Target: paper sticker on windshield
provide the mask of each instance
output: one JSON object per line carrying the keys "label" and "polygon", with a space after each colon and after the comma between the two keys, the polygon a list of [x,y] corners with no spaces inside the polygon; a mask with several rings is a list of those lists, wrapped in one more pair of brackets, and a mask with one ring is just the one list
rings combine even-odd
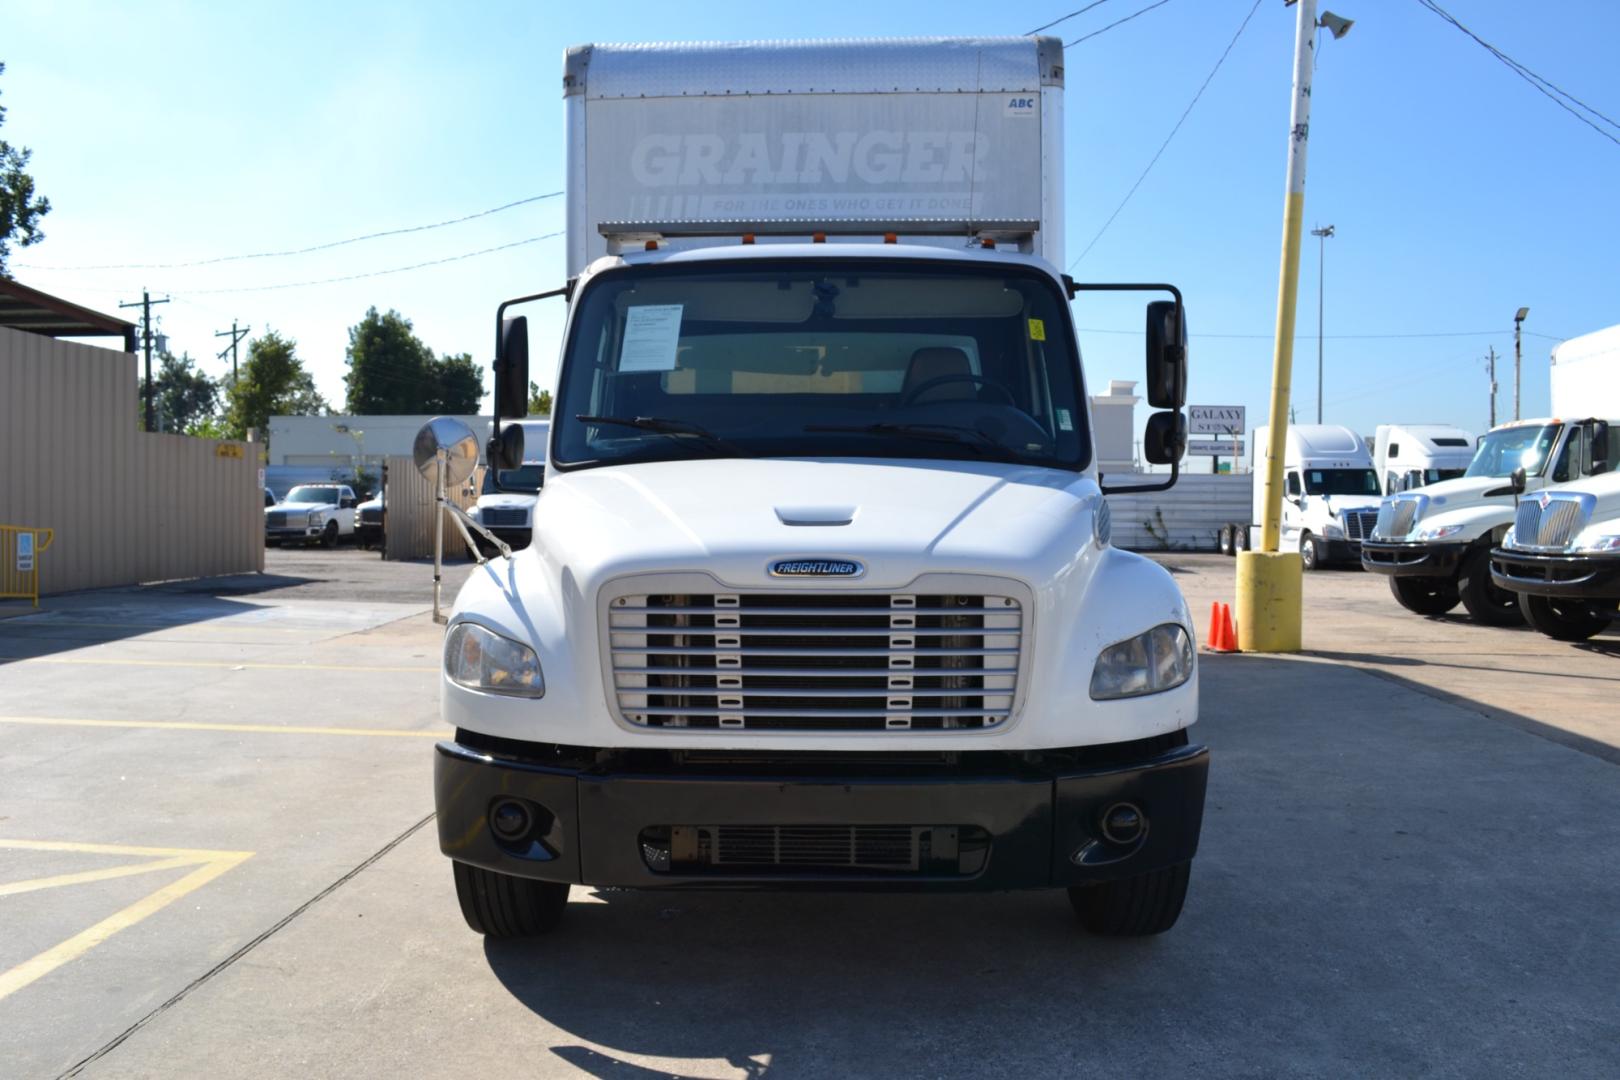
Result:
{"label": "paper sticker on windshield", "polygon": [[1029,336],[1032,341],[1045,341],[1046,337],[1044,327],[1044,321],[1039,319],[1032,318],[1028,320]]}
{"label": "paper sticker on windshield", "polygon": [[637,372],[670,371],[675,369],[683,304],[633,306],[628,309],[619,360],[620,373]]}
{"label": "paper sticker on windshield", "polygon": [[1069,410],[1064,408],[1057,409],[1057,417],[1060,430],[1065,431],[1073,431],[1074,428],[1072,416]]}

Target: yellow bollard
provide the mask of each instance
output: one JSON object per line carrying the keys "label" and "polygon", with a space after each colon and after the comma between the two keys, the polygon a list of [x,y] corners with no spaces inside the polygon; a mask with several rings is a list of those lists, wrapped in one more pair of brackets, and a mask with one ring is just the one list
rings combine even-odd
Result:
{"label": "yellow bollard", "polygon": [[1236,583],[1237,588],[1235,620],[1237,624],[1238,647],[1241,652],[1298,652],[1302,647],[1302,562],[1298,552],[1270,552],[1242,551],[1237,554]]}

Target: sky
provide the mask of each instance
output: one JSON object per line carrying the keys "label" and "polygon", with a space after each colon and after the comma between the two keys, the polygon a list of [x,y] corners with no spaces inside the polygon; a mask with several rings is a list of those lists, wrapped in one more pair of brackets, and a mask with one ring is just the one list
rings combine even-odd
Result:
{"label": "sky", "polygon": [[[0,102],[8,111],[0,138],[31,149],[37,189],[53,202],[42,244],[11,253],[16,279],[105,312],[152,290],[162,333],[216,376],[230,370],[215,333],[238,323],[291,336],[327,399],[341,408],[348,331],[371,306],[401,311],[433,350],[490,358],[498,302],[562,284],[562,239],[532,240],[563,228],[562,199],[541,199],[464,223],[295,255],[161,269],[87,267],[168,264],[324,245],[364,234],[447,221],[563,189],[562,51],[581,42],[1021,34],[1083,6],[1083,0],[1037,0],[1015,8],[947,0],[770,4],[751,2],[566,4],[62,3],[8,5],[0,25]],[[1369,434],[1380,422],[1451,423],[1480,433],[1488,420],[1487,349],[1497,350],[1498,420],[1513,416],[1513,313],[1525,305],[1522,415],[1547,414],[1549,349],[1562,339],[1619,323],[1620,144],[1584,125],[1416,0],[1333,0],[1323,5],[1356,22],[1348,37],[1321,42],[1314,84],[1305,225],[1334,225],[1318,275],[1319,242],[1307,234],[1301,262],[1294,402],[1298,422],[1315,420],[1318,284],[1324,285],[1324,419]],[[1170,0],[1066,51],[1066,237],[1071,261],[1113,220],[1072,272],[1081,281],[1171,281],[1183,289],[1189,310],[1191,403],[1247,406],[1250,427],[1264,422],[1271,380],[1295,16],[1280,0],[1264,0],[1179,130],[1123,209],[1119,208],[1249,13],[1253,0]],[[1612,61],[1620,7],[1605,0],[1442,0],[1458,20],[1529,68],[1610,117],[1620,118],[1620,69]],[[1141,298],[1078,301],[1075,308],[1090,389],[1141,377]],[[1110,0],[1045,32],[1074,42],[1154,0]],[[532,316],[534,377],[544,386],[554,376],[560,310]]]}

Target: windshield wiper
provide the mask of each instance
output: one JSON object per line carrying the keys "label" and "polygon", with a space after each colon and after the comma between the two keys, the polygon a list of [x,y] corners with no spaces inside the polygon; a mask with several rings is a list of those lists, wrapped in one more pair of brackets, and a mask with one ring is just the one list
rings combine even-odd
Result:
{"label": "windshield wiper", "polygon": [[943,424],[878,422],[864,425],[808,425],[802,429],[807,433],[853,433],[958,443],[979,451],[996,450],[1018,453],[1014,448],[1000,442],[984,432],[967,426]]}
{"label": "windshield wiper", "polygon": [[738,446],[716,435],[700,425],[686,421],[664,418],[643,416],[625,417],[583,414],[577,414],[575,419],[583,423],[629,427],[679,439],[693,439],[717,451],[738,456],[746,456]]}

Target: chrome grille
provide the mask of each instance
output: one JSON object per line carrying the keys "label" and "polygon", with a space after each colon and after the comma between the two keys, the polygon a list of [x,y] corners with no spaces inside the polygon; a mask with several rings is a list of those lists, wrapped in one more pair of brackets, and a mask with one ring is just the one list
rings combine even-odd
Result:
{"label": "chrome grille", "polygon": [[1011,716],[1023,637],[1022,606],[1011,596],[977,594],[900,594],[793,590],[779,593],[709,594],[665,593],[618,596],[607,605],[608,639],[616,704],[624,721],[645,728],[795,731],[934,731],[994,728]]}
{"label": "chrome grille", "polygon": [[287,524],[287,512],[271,512],[266,515],[266,528],[284,528]]}
{"label": "chrome grille", "polygon": [[1373,531],[1381,512],[1374,510],[1345,511],[1341,516],[1346,538],[1358,541],[1366,539]]}
{"label": "chrome grille", "polygon": [[1588,495],[1550,494],[1523,497],[1518,501],[1514,529],[1515,547],[1539,550],[1561,550],[1566,548],[1574,537],[1584,526],[1589,513],[1592,497]]}
{"label": "chrome grille", "polygon": [[524,526],[527,522],[527,512],[521,509],[503,508],[486,508],[481,513],[481,522],[487,527]]}
{"label": "chrome grille", "polygon": [[1428,500],[1423,495],[1418,497],[1385,499],[1377,512],[1372,535],[1378,538],[1389,540],[1400,540],[1409,534],[1422,508]]}

